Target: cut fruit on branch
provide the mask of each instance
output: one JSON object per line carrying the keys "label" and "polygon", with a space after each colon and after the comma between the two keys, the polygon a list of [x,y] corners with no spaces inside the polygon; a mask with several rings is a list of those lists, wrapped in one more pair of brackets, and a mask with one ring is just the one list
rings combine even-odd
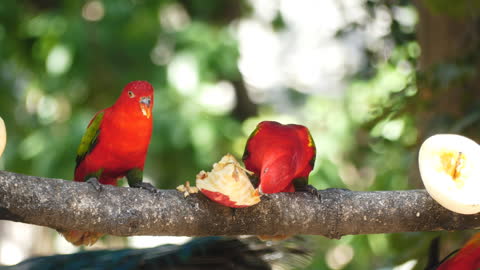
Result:
{"label": "cut fruit on branch", "polygon": [[2,118],[0,116],[0,157],[1,157],[5,148],[6,144],[7,136],[5,124]]}
{"label": "cut fruit on branch", "polygon": [[419,152],[419,165],[421,177],[427,191],[431,197],[444,207],[454,212],[465,214],[474,214],[480,212],[480,146],[472,140],[463,136],[451,134],[439,134],[428,138],[422,145]]}
{"label": "cut fruit on branch", "polygon": [[251,206],[260,202],[260,196],[257,190],[255,190],[247,175],[247,170],[242,167],[232,155],[226,154],[219,162],[214,164],[212,172],[206,172],[202,171],[196,175],[196,185],[199,190],[211,200],[226,206],[236,208],[241,208]]}

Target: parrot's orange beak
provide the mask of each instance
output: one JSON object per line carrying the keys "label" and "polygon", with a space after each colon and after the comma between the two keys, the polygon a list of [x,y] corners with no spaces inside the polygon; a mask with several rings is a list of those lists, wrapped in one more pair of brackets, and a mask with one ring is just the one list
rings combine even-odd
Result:
{"label": "parrot's orange beak", "polygon": [[149,119],[151,116],[152,109],[151,102],[151,97],[149,96],[145,97],[141,97],[140,100],[140,107],[143,115],[147,117]]}

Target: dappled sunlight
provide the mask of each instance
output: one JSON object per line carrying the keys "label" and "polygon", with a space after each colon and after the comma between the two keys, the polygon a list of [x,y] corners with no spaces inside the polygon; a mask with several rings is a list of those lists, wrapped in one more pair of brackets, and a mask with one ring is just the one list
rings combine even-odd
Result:
{"label": "dappled sunlight", "polygon": [[200,104],[206,112],[222,115],[228,113],[232,111],[237,101],[234,88],[230,82],[226,81],[222,81],[213,85],[207,84],[199,88],[200,93],[198,99]]}
{"label": "dappled sunlight", "polygon": [[[241,71],[247,84],[258,89],[260,91],[271,88],[279,87],[281,82],[282,73],[281,69],[282,65],[280,57],[281,50],[279,37],[275,34],[270,26],[254,20],[245,20],[239,23],[238,30],[240,57],[238,64]],[[262,92],[257,93],[252,89],[252,99],[255,101],[259,99],[262,100]]]}
{"label": "dappled sunlight", "polygon": [[[305,125],[310,131],[317,149],[315,165],[309,176],[309,183],[318,188],[345,188],[357,191],[392,190],[418,188],[410,179],[418,177],[411,171],[420,137],[437,130],[448,131],[476,127],[480,115],[472,108],[467,116],[460,108],[471,100],[463,99],[461,105],[452,108],[431,98],[457,88],[475,90],[472,84],[463,84],[463,80],[476,76],[475,55],[464,55],[464,63],[437,66],[434,73],[419,73],[419,61],[424,44],[417,40],[417,30],[421,15],[412,4],[404,1],[327,0],[162,1],[114,0],[91,0],[67,4],[56,1],[27,1],[3,0],[0,6],[0,114],[9,128],[9,141],[5,153],[0,160],[0,168],[18,173],[71,180],[73,176],[77,148],[90,120],[95,113],[113,104],[125,84],[134,80],[146,80],[154,86],[153,133],[145,165],[144,180],[162,189],[172,189],[188,180],[193,181],[197,172],[208,169],[226,153],[230,153],[240,161],[249,135],[262,120]],[[422,233],[409,234],[345,236],[335,241],[319,237],[308,237],[318,247],[310,269],[417,269],[431,239]],[[14,264],[33,255],[68,254],[83,250],[70,245],[53,230],[38,231],[19,223],[0,223],[0,264]],[[145,236],[123,237],[106,236],[88,250],[131,247],[146,248],[166,244],[183,245],[190,237]],[[448,107],[455,114],[439,114],[434,123],[422,123],[431,116],[425,112],[437,106]],[[423,90],[418,82],[442,88]],[[43,243],[43,254],[32,243]],[[126,180],[121,180],[120,185],[127,186]]]}
{"label": "dappled sunlight", "polygon": [[168,79],[170,83],[181,95],[188,96],[194,94],[196,89],[199,86],[198,68],[196,60],[193,55],[184,54],[184,55],[176,55],[168,66]]}
{"label": "dappled sunlight", "polygon": [[[284,0],[280,1],[272,1],[267,4],[263,1],[253,4],[254,10],[254,16],[240,21],[237,32],[240,52],[239,67],[249,87],[248,89],[253,100],[259,103],[264,103],[272,100],[272,91],[284,91],[286,86],[307,94],[340,95],[345,91],[344,77],[355,71],[361,64],[360,50],[366,45],[351,45],[364,43],[367,37],[375,44],[388,33],[385,29],[389,29],[390,21],[384,18],[369,24],[366,32],[359,32],[361,35],[351,35],[356,39],[342,42],[336,36],[339,31],[350,23],[365,20],[366,13],[361,7],[363,1],[312,1],[308,0],[300,1]],[[277,30],[263,21],[274,19],[275,12],[279,12],[286,25]]]}

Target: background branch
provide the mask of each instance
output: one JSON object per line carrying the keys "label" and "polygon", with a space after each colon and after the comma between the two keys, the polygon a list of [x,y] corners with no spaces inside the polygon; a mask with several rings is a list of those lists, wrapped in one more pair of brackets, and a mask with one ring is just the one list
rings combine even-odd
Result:
{"label": "background branch", "polygon": [[201,236],[212,235],[253,235],[302,234],[323,235],[330,238],[338,238],[343,235],[354,234],[390,233],[398,232],[476,229],[480,227],[480,215],[462,215],[451,212],[438,205],[424,190],[361,192],[336,189],[320,190],[321,200],[308,193],[294,193],[272,194],[265,198],[257,205],[247,208],[234,210],[211,202],[200,193],[184,198],[182,193],[172,190],[160,190],[156,195],[144,190],[122,187],[105,186],[99,193],[90,184],[22,175],[0,170],[0,219],[9,220],[45,226],[60,229],[74,229],[99,232],[120,236],[143,235]]}

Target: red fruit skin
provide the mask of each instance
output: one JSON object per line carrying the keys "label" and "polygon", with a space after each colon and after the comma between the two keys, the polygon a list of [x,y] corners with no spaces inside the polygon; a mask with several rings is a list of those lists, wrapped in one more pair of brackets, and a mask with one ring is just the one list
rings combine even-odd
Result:
{"label": "red fruit skin", "polygon": [[[116,185],[118,179],[125,176],[128,171],[134,168],[138,168],[143,171],[146,156],[152,133],[152,117],[148,118],[144,116],[139,108],[139,98],[148,96],[151,97],[151,108],[153,108],[153,88],[148,82],[142,81],[135,81],[126,85],[116,103],[112,106],[100,112],[104,112],[96,145],[93,148],[77,166],[75,170],[74,181],[86,181],[87,176],[102,170],[98,181],[103,184]],[[131,98],[128,92],[134,93],[135,97]]]}
{"label": "red fruit skin", "polygon": [[218,203],[228,207],[237,208],[243,208],[251,206],[249,205],[236,205],[236,202],[232,201],[231,201],[229,197],[219,192],[215,192],[204,189],[201,189],[201,192],[205,195],[211,200]]}
{"label": "red fruit skin", "polygon": [[255,173],[260,179],[259,189],[263,193],[294,192],[293,180],[300,178],[308,179],[309,174],[313,168],[315,160],[316,151],[314,142],[308,130],[305,126],[293,124],[285,125],[272,121],[265,121],[259,123],[255,131],[251,134],[246,146],[243,158],[244,163],[247,169]]}
{"label": "red fruit skin", "polygon": [[440,265],[436,270],[473,270],[480,269],[480,233],[477,233],[470,239],[458,253]]}

